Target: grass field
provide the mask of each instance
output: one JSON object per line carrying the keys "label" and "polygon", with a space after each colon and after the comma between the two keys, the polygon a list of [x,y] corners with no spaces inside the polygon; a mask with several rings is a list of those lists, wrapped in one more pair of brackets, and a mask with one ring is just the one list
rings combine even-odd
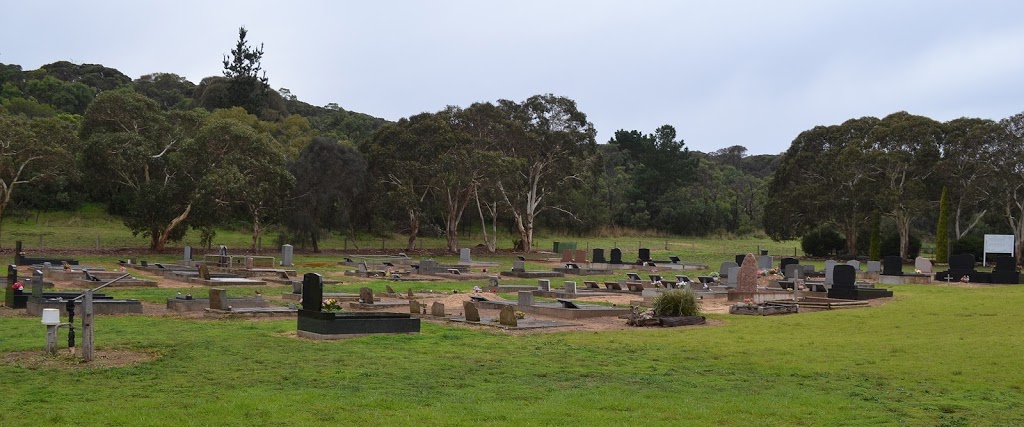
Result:
{"label": "grass field", "polygon": [[[498,426],[513,425],[667,425],[750,426],[890,425],[997,426],[1024,425],[1024,370],[1020,369],[1023,286],[974,287],[894,285],[895,299],[878,307],[769,317],[710,315],[718,326],[595,332],[563,332],[517,335],[424,322],[420,335],[367,336],[338,342],[315,342],[294,338],[295,320],[217,320],[139,316],[98,317],[95,342],[99,350],[125,349],[155,353],[156,359],[131,367],[107,368],[81,367],[42,368],[11,363],[4,355],[12,352],[41,351],[44,330],[36,317],[0,312],[0,382],[5,388],[0,404],[0,426],[69,425],[434,425]],[[669,239],[670,251],[650,244],[655,254],[682,253],[685,259],[716,264],[763,246],[776,253],[791,253],[793,244],[751,239]],[[300,255],[295,259],[300,271],[336,272],[337,255]],[[108,293],[160,303],[177,289],[112,289]],[[474,283],[401,283],[395,289],[469,289]],[[82,262],[114,266],[114,256],[82,255]],[[179,255],[138,252],[154,261],[176,259]],[[328,285],[327,291],[352,291],[365,284]],[[610,247],[609,240],[593,239],[590,247]],[[268,295],[285,291],[282,287],[260,288]],[[232,288],[231,293],[249,293],[256,288]],[[381,291],[387,282],[368,283]],[[495,258],[509,266],[512,256]]]}

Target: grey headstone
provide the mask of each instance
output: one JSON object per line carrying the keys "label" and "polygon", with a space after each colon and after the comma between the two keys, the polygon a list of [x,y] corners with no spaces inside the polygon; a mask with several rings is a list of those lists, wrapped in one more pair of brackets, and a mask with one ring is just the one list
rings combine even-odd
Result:
{"label": "grey headstone", "polygon": [[784,275],[786,279],[800,279],[804,277],[803,272],[803,268],[798,264],[787,264],[785,268]]}
{"label": "grey headstone", "polygon": [[738,264],[731,261],[721,263],[719,271],[719,275],[724,278],[729,277],[730,269],[734,268],[738,268]]}
{"label": "grey headstone", "polygon": [[574,281],[564,281],[564,290],[566,294],[574,295],[576,293],[577,289],[577,283]]}
{"label": "grey headstone", "polygon": [[550,280],[544,279],[540,279],[539,278],[538,283],[539,290],[545,292],[549,292],[550,290]]}
{"label": "grey headstone", "polygon": [[771,269],[773,264],[773,260],[771,256],[765,255],[761,255],[758,257],[757,268],[760,270],[767,270]]}
{"label": "grey headstone", "polygon": [[879,261],[868,261],[867,264],[867,270],[865,270],[869,273],[880,273],[881,271],[881,262]]}
{"label": "grey headstone", "polygon": [[290,283],[292,283],[293,290],[293,294],[300,294],[302,293],[303,283],[300,281],[294,280]]}
{"label": "grey headstone", "polygon": [[408,290],[407,288],[407,297],[412,298],[414,297],[414,293],[412,289],[413,288],[409,288]]}
{"label": "grey headstone", "polygon": [[244,265],[245,269],[250,269],[250,270],[254,268],[254,263],[255,261],[253,257],[249,256],[248,256],[244,258]]}
{"label": "grey headstone", "polygon": [[499,316],[499,324],[506,326],[516,327],[518,326],[517,319],[515,315],[515,309],[511,306],[506,306],[501,309]]}
{"label": "grey headstone", "polygon": [[190,246],[185,246],[184,249],[183,257],[183,261],[192,261],[192,247]]}
{"label": "grey headstone", "polygon": [[532,306],[534,303],[533,293],[530,291],[518,291],[518,306]]}
{"label": "grey headstone", "polygon": [[727,286],[736,287],[738,283],[738,279],[740,267],[730,267],[728,273],[727,282]]}
{"label": "grey headstone", "polygon": [[431,315],[437,317],[445,317],[445,307],[443,303],[439,302],[433,302],[431,306]]}
{"label": "grey headstone", "polygon": [[198,271],[199,277],[203,280],[210,280],[210,274],[209,269],[205,263],[199,266]]}
{"label": "grey headstone", "polygon": [[834,269],[838,263],[833,260],[827,260],[824,264],[825,274],[825,278],[824,283],[829,284],[833,284],[833,273]]}
{"label": "grey headstone", "polygon": [[361,287],[359,293],[359,297],[362,303],[367,304],[374,304],[374,298],[372,289],[368,287]]}
{"label": "grey headstone", "polygon": [[420,303],[416,300],[411,300],[409,304],[410,308],[410,313],[413,314],[420,314],[421,312]]}
{"label": "grey headstone", "polygon": [[390,296],[397,294],[393,288],[389,285],[386,285],[386,293]]}
{"label": "grey headstone", "polygon": [[500,284],[500,280],[499,276],[489,276],[488,279],[488,286],[492,288],[497,288]]}
{"label": "grey headstone", "polygon": [[43,290],[44,284],[43,275],[42,271],[38,270],[33,270],[31,285],[32,287],[31,292],[33,298],[41,298]]}
{"label": "grey headstone", "polygon": [[915,260],[915,269],[920,271],[924,274],[932,274],[932,263],[929,259],[922,257],[916,257]]}
{"label": "grey headstone", "polygon": [[471,257],[471,252],[470,248],[464,248],[460,249],[460,263],[470,263],[472,262]]}
{"label": "grey headstone", "polygon": [[281,266],[293,266],[293,254],[294,250],[292,245],[288,244],[284,244],[286,245],[282,245],[282,257]]}
{"label": "grey headstone", "polygon": [[209,300],[210,308],[216,310],[228,310],[227,296],[227,292],[225,289],[215,288],[211,288],[209,294]]}
{"label": "grey headstone", "polygon": [[521,260],[515,260],[513,263],[512,271],[515,272],[525,272],[525,262]]}
{"label": "grey headstone", "polygon": [[860,261],[856,260],[849,260],[848,262],[847,260],[847,265],[853,266],[855,271],[860,271],[861,267],[861,265]]}
{"label": "grey headstone", "polygon": [[468,321],[472,321],[479,322],[480,320],[479,312],[477,308],[475,303],[471,301],[466,301],[462,303],[465,315],[465,319]]}
{"label": "grey headstone", "polygon": [[802,265],[804,272],[805,275],[809,275],[815,272],[815,269],[813,265],[807,264],[809,265]]}

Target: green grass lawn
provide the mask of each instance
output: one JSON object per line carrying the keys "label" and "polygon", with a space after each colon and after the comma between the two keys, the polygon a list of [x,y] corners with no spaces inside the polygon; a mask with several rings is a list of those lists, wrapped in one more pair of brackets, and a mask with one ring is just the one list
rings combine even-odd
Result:
{"label": "green grass lawn", "polygon": [[[100,317],[96,323],[98,349],[126,348],[159,352],[159,359],[128,368],[30,368],[0,364],[0,375],[6,390],[0,404],[0,425],[705,425],[1024,425],[1024,376],[1019,363],[1024,288],[1009,286],[978,288],[908,285],[893,287],[898,298],[880,307],[763,318],[715,315],[724,325],[709,327],[510,335],[425,322],[419,335],[371,336],[336,342],[313,342],[286,336],[295,330],[295,321],[199,320],[137,316]],[[43,329],[35,317],[0,318],[0,353],[42,349]],[[153,290],[117,290],[153,300]]]}

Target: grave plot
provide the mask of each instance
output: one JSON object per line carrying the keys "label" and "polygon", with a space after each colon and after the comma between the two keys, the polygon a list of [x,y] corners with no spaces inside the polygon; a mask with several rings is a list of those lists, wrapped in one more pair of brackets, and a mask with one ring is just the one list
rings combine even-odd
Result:
{"label": "grave plot", "polygon": [[849,265],[836,265],[833,271],[833,283],[827,293],[827,298],[846,300],[863,300],[879,298],[892,297],[893,292],[882,288],[876,288],[871,284],[858,284],[856,281],[856,272],[853,266]]}
{"label": "grave plot", "polygon": [[[266,285],[265,281],[256,279],[239,277],[230,273],[211,273],[206,264],[200,264],[196,276],[186,275],[186,282],[207,286],[224,286],[237,285],[260,286]],[[173,275],[180,276],[177,272]]]}
{"label": "grave plot", "polygon": [[[293,308],[281,307],[272,307],[267,304],[262,306],[262,298],[257,299],[249,299],[245,304],[250,306],[244,307],[236,307],[231,304],[232,300],[227,297],[227,290],[224,289],[212,288],[209,294],[209,307],[204,309],[204,315],[207,317],[222,318],[243,318],[266,317],[293,317],[297,314],[297,310]],[[260,304],[260,306],[252,306],[254,304]]]}
{"label": "grave plot", "polygon": [[504,271],[500,272],[500,276],[523,278],[536,278],[559,277],[563,277],[564,273],[556,271],[532,270],[525,270],[525,257],[520,255],[513,263],[511,271]]}
{"label": "grave plot", "polygon": [[21,266],[41,265],[45,263],[50,263],[56,265],[63,264],[74,265],[78,265],[79,261],[69,258],[37,256],[39,257],[28,257],[22,249],[23,247],[22,241],[18,240],[15,246],[15,252],[14,265]]}
{"label": "grave plot", "polygon": [[570,326],[577,326],[573,323],[552,320],[546,320],[530,318],[526,313],[518,310],[512,305],[501,306],[498,317],[490,318],[481,316],[477,307],[478,302],[468,301],[463,304],[463,316],[450,317],[446,319],[455,322],[485,326],[511,330],[520,330],[546,328]]}
{"label": "grave plot", "polygon": [[926,268],[929,273],[903,273],[903,260],[898,256],[887,256],[882,258],[882,271],[879,276],[879,283],[884,284],[927,284],[931,283],[931,265],[930,261],[919,257],[916,265],[920,267],[924,267],[923,263],[928,263]]}
{"label": "grave plot", "polygon": [[[79,288],[92,288],[111,280],[122,276],[127,273],[112,271],[98,271],[86,270],[81,273],[80,277],[75,278],[72,282],[72,285]],[[138,278],[132,276],[115,281],[107,287],[157,287],[158,283],[153,280]]]}
{"label": "grave plot", "polygon": [[[12,265],[8,267],[7,285],[5,289],[5,306],[12,308],[25,308],[29,315],[38,316],[43,313],[43,309],[50,308],[66,313],[68,302],[74,300],[73,307],[81,307],[81,292],[44,292],[43,272],[39,270],[34,270],[30,284],[30,291],[26,291],[19,280],[16,266]],[[130,299],[116,299],[100,293],[93,293],[94,302],[93,309],[95,314],[108,314],[143,313],[143,308],[141,301]]]}
{"label": "grave plot", "polygon": [[[223,310],[226,306],[233,309],[250,308],[266,308],[270,307],[269,301],[264,300],[260,294],[252,297],[241,297],[229,298],[218,294],[221,292],[227,292],[221,289],[210,288],[210,298],[193,298],[191,294],[187,294],[183,295],[179,293],[175,297],[167,299],[166,306],[168,310],[178,312],[201,312],[207,309],[218,309]],[[216,302],[213,297],[219,298]]]}
{"label": "grave plot", "polygon": [[[349,307],[354,309],[371,310],[383,310],[406,306],[408,303],[400,302],[388,302],[376,301],[372,289],[368,287],[362,287],[357,300],[349,303]],[[322,286],[321,288],[321,295],[322,293]]]}
{"label": "grave plot", "polygon": [[420,320],[411,317],[409,313],[347,313],[327,312],[323,311],[323,291],[322,276],[315,273],[307,273],[304,277],[302,307],[298,313],[297,332],[300,337],[316,339],[338,339],[350,337],[354,335],[386,333],[418,333],[420,329]]}

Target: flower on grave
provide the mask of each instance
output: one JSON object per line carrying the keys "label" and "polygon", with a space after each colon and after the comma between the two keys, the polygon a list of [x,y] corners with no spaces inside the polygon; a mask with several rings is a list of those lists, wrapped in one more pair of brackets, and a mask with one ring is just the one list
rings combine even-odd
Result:
{"label": "flower on grave", "polygon": [[746,306],[751,307],[755,305],[753,302],[751,298],[746,298],[743,300],[743,304]]}
{"label": "flower on grave", "polygon": [[918,274],[922,274],[922,271],[919,269],[915,269],[915,273]]}
{"label": "flower on grave", "polygon": [[24,286],[22,282],[18,281],[12,285],[12,289],[16,291],[20,291],[24,289]]}
{"label": "flower on grave", "polygon": [[514,314],[517,320],[518,319],[524,319],[526,314],[524,312],[520,311],[515,311]]}
{"label": "flower on grave", "polygon": [[773,275],[779,274],[779,273],[778,269],[774,268],[772,268],[768,270],[768,274]]}
{"label": "flower on grave", "polygon": [[480,287],[478,286],[474,286],[473,288],[473,292],[476,293],[478,293],[482,291]]}
{"label": "flower on grave", "polygon": [[970,277],[968,275],[964,275],[960,280],[962,282],[966,283],[970,281]]}
{"label": "flower on grave", "polygon": [[341,302],[333,298],[329,298],[324,300],[322,306],[322,311],[327,312],[341,312],[342,310]]}

